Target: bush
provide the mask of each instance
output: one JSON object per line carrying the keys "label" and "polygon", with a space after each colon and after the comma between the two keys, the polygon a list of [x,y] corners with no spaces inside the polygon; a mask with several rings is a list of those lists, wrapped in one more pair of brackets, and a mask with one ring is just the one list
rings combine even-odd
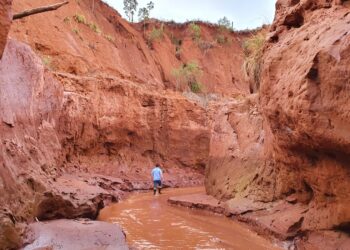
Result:
{"label": "bush", "polygon": [[191,91],[196,93],[200,92],[202,88],[201,85],[197,79],[198,77],[202,75],[202,71],[198,65],[197,61],[193,61],[185,64],[182,64],[179,68],[175,69],[172,70],[172,74],[176,79],[177,84],[176,88],[179,89],[180,86],[182,90],[183,88],[184,87],[189,87]]}
{"label": "bush", "polygon": [[244,64],[243,66],[246,77],[250,79],[254,85],[255,85],[253,89],[257,90],[259,88],[260,84],[261,68],[262,66],[263,50],[266,38],[266,31],[262,30],[244,41],[243,46],[245,59],[244,60]]}
{"label": "bush", "polygon": [[76,22],[86,24],[86,19],[84,15],[80,14],[76,14],[74,17],[74,18]]}
{"label": "bush", "polygon": [[159,29],[157,28],[153,28],[153,29],[149,35],[148,38],[148,42],[150,46],[155,40],[162,39],[164,35],[164,25],[162,25]]}
{"label": "bush", "polygon": [[192,39],[198,42],[201,38],[201,27],[198,25],[194,23],[191,23],[189,26],[189,27],[191,31]]}
{"label": "bush", "polygon": [[198,82],[194,82],[190,84],[190,88],[193,93],[200,93],[202,90],[202,84]]}
{"label": "bush", "polygon": [[89,23],[89,25],[90,29],[94,31],[96,33],[100,34],[101,32],[101,31],[98,26],[94,23]]}

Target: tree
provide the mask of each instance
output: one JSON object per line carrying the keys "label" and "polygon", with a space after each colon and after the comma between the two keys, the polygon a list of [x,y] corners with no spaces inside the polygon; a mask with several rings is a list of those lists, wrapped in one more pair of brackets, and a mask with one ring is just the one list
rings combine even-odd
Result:
{"label": "tree", "polygon": [[233,24],[225,15],[224,17],[218,20],[218,25],[226,29],[231,30],[233,27],[232,28]]}
{"label": "tree", "polygon": [[149,12],[153,9],[154,9],[154,4],[151,0],[147,5],[147,10],[148,8]]}
{"label": "tree", "polygon": [[140,8],[138,13],[139,21],[145,21],[149,19],[151,10],[154,9],[154,4],[151,0],[146,6],[147,7]]}
{"label": "tree", "polygon": [[138,3],[137,0],[124,0],[124,11],[128,18],[130,22],[133,22],[134,20],[134,15],[137,10]]}

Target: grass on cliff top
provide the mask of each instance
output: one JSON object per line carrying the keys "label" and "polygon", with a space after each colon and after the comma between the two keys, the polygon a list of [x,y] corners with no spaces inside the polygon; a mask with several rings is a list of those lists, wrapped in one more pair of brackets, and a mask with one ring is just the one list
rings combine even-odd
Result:
{"label": "grass on cliff top", "polygon": [[243,44],[244,54],[244,62],[243,66],[244,72],[247,78],[250,79],[255,86],[255,89],[259,89],[262,64],[263,55],[263,51],[266,39],[266,34],[267,34],[266,30],[262,30],[252,35],[250,38],[245,40]]}

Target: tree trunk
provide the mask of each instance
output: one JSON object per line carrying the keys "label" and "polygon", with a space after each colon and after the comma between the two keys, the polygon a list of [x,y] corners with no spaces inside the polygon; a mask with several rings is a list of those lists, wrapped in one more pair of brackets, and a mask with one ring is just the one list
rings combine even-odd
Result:
{"label": "tree trunk", "polygon": [[20,13],[13,15],[13,20],[19,19],[32,15],[45,12],[56,10],[64,5],[68,4],[69,2],[70,1],[66,1],[64,2],[52,5],[47,6],[43,6],[41,7],[28,10],[26,10]]}

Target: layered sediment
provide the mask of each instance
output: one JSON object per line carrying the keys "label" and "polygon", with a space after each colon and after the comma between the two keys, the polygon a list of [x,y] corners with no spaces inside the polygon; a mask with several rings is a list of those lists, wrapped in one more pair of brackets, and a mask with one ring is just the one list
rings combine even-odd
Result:
{"label": "layered sediment", "polygon": [[[54,12],[35,15],[12,23],[11,13],[46,4],[47,0],[4,2],[0,4],[0,105],[0,202],[5,205],[0,214],[0,245],[6,249],[18,247],[20,236],[15,228],[24,223],[40,220],[84,217],[94,219],[101,208],[110,202],[118,201],[128,191],[150,189],[149,174],[151,166],[157,162],[164,166],[165,186],[185,186],[202,184],[204,171],[207,193],[219,199],[227,215],[245,218],[284,240],[297,238],[295,244],[302,249],[313,246],[318,239],[343,239],[330,246],[346,246],[349,229],[349,152],[348,123],[349,5],[346,1],[277,1],[275,21],[270,29],[265,47],[260,92],[256,94],[242,73],[243,57],[242,41],[250,34],[225,31],[214,25],[199,22],[201,40],[195,39],[189,24],[164,23],[154,20],[136,24],[128,23],[115,11],[101,1],[74,1]],[[190,62],[196,62],[202,72],[200,79],[205,94],[182,93],[182,88],[172,71]],[[150,39],[153,29],[163,30],[158,39]]]}
{"label": "layered sediment", "polygon": [[[261,81],[259,108],[263,121],[263,139],[258,152],[253,157],[258,164],[249,164],[251,176],[248,180],[244,178],[250,175],[237,176],[243,164],[224,163],[219,167],[210,163],[206,185],[209,193],[227,200],[227,204],[236,214],[253,215],[261,219],[268,229],[285,239],[289,239],[299,235],[303,239],[297,245],[303,250],[302,241],[317,238],[327,242],[334,242],[326,247],[345,249],[348,243],[340,243],[332,237],[345,237],[349,231],[349,181],[350,175],[348,161],[349,157],[347,132],[349,127],[348,120],[348,83],[349,17],[349,4],[345,1],[278,1],[276,5],[276,16],[267,39],[264,54],[264,60]],[[229,183],[245,183],[243,190]],[[215,185],[216,175],[220,174],[221,181]],[[230,151],[226,150],[223,155],[228,155]],[[327,229],[333,232],[323,234]],[[245,162],[251,158],[241,158]],[[222,181],[227,177],[227,183]]]}

